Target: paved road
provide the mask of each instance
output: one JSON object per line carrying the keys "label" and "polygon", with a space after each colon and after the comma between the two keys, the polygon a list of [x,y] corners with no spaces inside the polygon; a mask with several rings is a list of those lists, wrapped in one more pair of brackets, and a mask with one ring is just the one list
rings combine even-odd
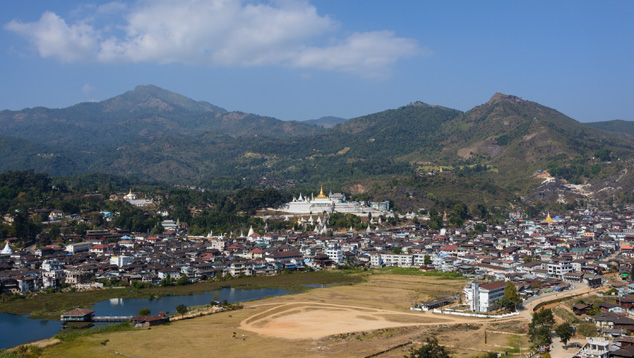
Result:
{"label": "paved road", "polygon": [[521,316],[530,321],[532,319],[532,315],[534,307],[540,303],[554,299],[567,297],[572,296],[579,294],[592,292],[595,290],[584,284],[578,283],[574,285],[572,289],[560,292],[554,292],[533,297],[525,301],[524,302],[524,309],[520,311],[520,316]]}
{"label": "paved road", "polygon": [[[570,358],[579,351],[581,347],[587,343],[585,339],[574,338],[569,341],[566,349],[565,350],[559,338],[553,334],[553,342],[551,346],[551,351],[550,353],[552,358]],[[579,344],[576,346],[573,344],[575,343]]]}

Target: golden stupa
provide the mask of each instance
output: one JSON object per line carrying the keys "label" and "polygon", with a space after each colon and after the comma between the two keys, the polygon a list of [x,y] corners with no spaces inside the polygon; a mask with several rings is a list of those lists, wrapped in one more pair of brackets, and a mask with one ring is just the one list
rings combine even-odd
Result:
{"label": "golden stupa", "polygon": [[325,194],[324,196],[323,190],[323,186],[322,184],[321,189],[319,195],[315,198],[318,199],[328,199],[328,198]]}
{"label": "golden stupa", "polygon": [[549,212],[547,213],[547,217],[544,221],[548,223],[550,223],[554,222],[554,221],[551,217]]}

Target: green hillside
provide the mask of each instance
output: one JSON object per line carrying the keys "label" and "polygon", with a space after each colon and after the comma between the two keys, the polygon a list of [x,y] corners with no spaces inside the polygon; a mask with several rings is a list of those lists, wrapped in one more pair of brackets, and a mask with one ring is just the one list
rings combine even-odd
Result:
{"label": "green hillside", "polygon": [[610,121],[606,121],[585,123],[585,125],[595,128],[610,132],[620,133],[624,133],[634,135],[634,121],[616,120],[612,120]]}
{"label": "green hillside", "polygon": [[102,102],[80,104],[64,109],[39,108],[0,112],[0,122],[6,129],[0,143],[6,154],[0,161],[1,170],[33,169],[59,175],[96,172],[145,178],[174,183],[199,184],[209,188],[233,189],[273,181],[301,188],[316,188],[319,184],[371,199],[394,199],[401,207],[410,208],[433,205],[450,205],[455,201],[503,203],[531,193],[542,180],[532,175],[537,171],[563,180],[567,183],[603,183],[608,187],[615,176],[632,160],[634,137],[623,131],[616,133],[594,128],[576,121],[553,109],[514,96],[497,93],[486,103],[464,112],[420,102],[352,119],[328,129],[305,123],[284,121],[240,112],[229,112],[206,102],[195,101],[154,86],[139,86],[134,90]]}

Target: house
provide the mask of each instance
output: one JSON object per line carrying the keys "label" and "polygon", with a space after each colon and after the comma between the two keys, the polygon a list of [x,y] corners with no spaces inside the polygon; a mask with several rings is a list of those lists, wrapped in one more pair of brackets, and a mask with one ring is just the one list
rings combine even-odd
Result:
{"label": "house", "polygon": [[73,254],[86,251],[89,251],[91,247],[93,244],[90,242],[81,242],[77,243],[71,243],[67,245],[66,244],[65,251],[66,251]]}
{"label": "house", "polygon": [[611,351],[610,357],[613,358],[630,358],[634,357],[634,346],[630,345],[625,346],[625,347],[612,352]]}
{"label": "house", "polygon": [[620,314],[624,313],[624,309],[621,307],[615,304],[603,302],[604,303],[599,303],[597,304],[599,308],[600,308],[602,312],[613,312],[619,314]]}
{"label": "house", "polygon": [[165,316],[163,312],[156,316],[139,315],[131,317],[131,326],[138,328],[142,328],[149,327],[162,324],[169,322],[169,318]]}
{"label": "house", "polygon": [[303,256],[299,250],[293,250],[289,251],[285,251],[275,252],[270,255],[265,257],[266,262],[285,263],[290,262],[293,260],[301,260]]}
{"label": "house", "polygon": [[610,341],[604,338],[594,337],[587,337],[586,339],[588,343],[586,345],[579,353],[580,357],[585,358],[608,358],[610,353],[609,349]]}
{"label": "house", "polygon": [[92,321],[92,317],[94,317],[94,310],[79,308],[77,308],[70,311],[61,314],[60,319],[63,322],[88,322]]}
{"label": "house", "polygon": [[591,308],[590,306],[585,304],[577,303],[572,306],[572,309],[575,315],[581,315],[586,313],[589,308]]}
{"label": "house", "polygon": [[626,317],[624,317],[619,314],[611,312],[603,312],[593,317],[593,318],[597,326],[602,329],[619,329],[629,333],[634,332],[634,320]]}

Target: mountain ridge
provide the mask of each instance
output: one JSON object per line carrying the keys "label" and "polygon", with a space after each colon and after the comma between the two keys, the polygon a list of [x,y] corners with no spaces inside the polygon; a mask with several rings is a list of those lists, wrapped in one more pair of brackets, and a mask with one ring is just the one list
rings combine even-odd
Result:
{"label": "mountain ridge", "polygon": [[[52,170],[59,175],[87,172],[146,176],[169,182],[192,182],[205,184],[209,187],[236,188],[250,180],[257,182],[261,179],[284,181],[291,179],[300,186],[330,183],[339,187],[355,187],[362,182],[403,180],[409,189],[398,190],[399,194],[413,198],[408,205],[428,205],[428,191],[451,186],[453,191],[443,194],[450,198],[470,195],[468,190],[474,190],[492,201],[509,200],[515,195],[525,195],[540,183],[532,174],[537,171],[545,171],[571,183],[591,183],[608,178],[618,170],[620,164],[599,164],[592,157],[599,150],[624,163],[633,158],[634,135],[608,132],[580,123],[551,108],[511,95],[496,93],[486,102],[465,112],[417,101],[404,106],[350,119],[327,129],[303,122],[287,121],[236,111],[230,112],[204,101],[196,101],[152,85],[146,85],[107,100],[95,103],[84,103],[58,110],[40,107],[21,111],[0,111],[0,124],[5,127],[3,143],[9,156],[0,159],[0,170],[16,170],[21,162],[38,170]],[[445,168],[443,180],[426,177],[441,168]],[[18,146],[29,148],[23,155],[11,148]]]}

